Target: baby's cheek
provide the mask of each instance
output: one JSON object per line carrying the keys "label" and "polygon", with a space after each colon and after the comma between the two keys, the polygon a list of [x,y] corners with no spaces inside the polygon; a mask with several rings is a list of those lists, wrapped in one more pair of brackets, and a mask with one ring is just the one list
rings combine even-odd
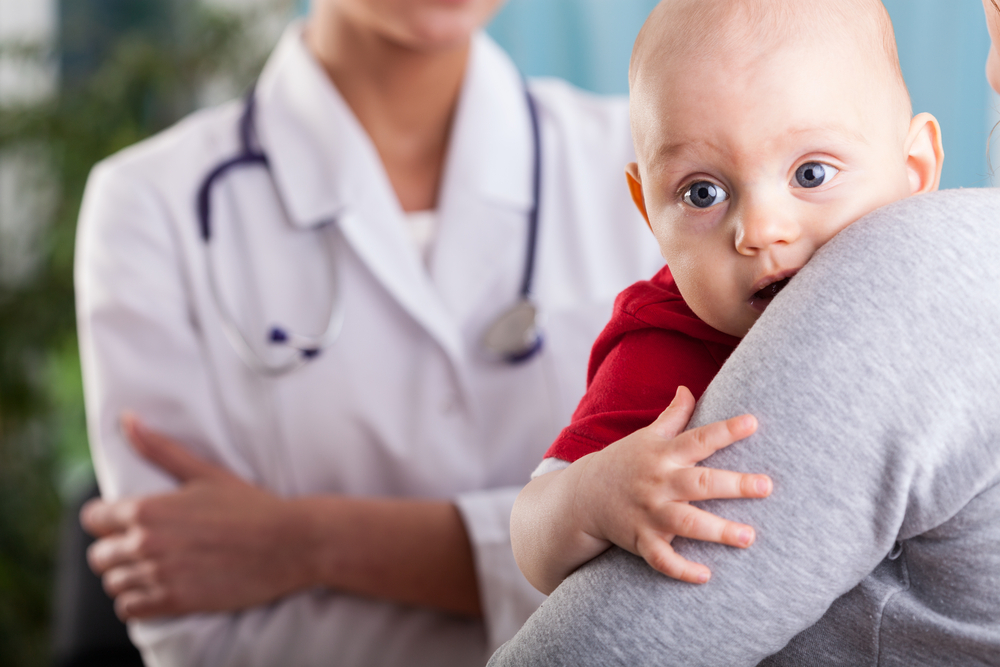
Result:
{"label": "baby's cheek", "polygon": [[707,254],[722,252],[732,244],[720,238],[720,231],[717,221],[707,219],[715,216],[699,215],[688,216],[682,215],[671,215],[652,220],[651,228],[661,250],[661,253],[673,270],[675,265],[685,261],[686,257],[703,257]]}
{"label": "baby's cheek", "polygon": [[905,172],[899,172],[892,178],[888,178],[881,182],[881,186],[872,187],[868,192],[854,198],[845,200],[840,210],[830,213],[827,224],[822,226],[823,233],[819,235],[817,247],[822,246],[834,237],[840,232],[879,208],[904,198],[909,195],[909,185]]}
{"label": "baby's cheek", "polygon": [[700,240],[707,236],[715,234],[719,230],[720,226],[723,222],[723,211],[724,205],[718,205],[707,211],[685,216],[679,221],[678,228],[681,233],[690,236],[698,237]]}

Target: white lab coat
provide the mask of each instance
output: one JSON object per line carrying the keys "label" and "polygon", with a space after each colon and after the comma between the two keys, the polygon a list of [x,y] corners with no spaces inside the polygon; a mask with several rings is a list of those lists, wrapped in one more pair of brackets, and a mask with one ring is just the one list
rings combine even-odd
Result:
{"label": "white lab coat", "polygon": [[300,26],[292,26],[272,55],[257,85],[256,129],[272,169],[244,168],[224,178],[214,191],[212,255],[224,302],[249,338],[260,342],[275,322],[302,333],[324,328],[331,296],[329,248],[339,273],[347,316],[338,342],[303,369],[274,380],[257,375],[244,366],[223,334],[206,273],[206,247],[198,235],[194,195],[209,170],[238,151],[237,123],[244,105],[235,102],[194,114],[176,126],[99,164],[91,175],[81,215],[77,260],[78,312],[90,434],[98,478],[107,499],[172,489],[174,482],[136,457],[117,430],[118,416],[126,409],[246,478],[284,496],[321,493],[447,499],[457,502],[474,548],[485,618],[484,622],[316,589],[252,611],[132,624],[132,634],[150,665],[474,665],[484,663],[490,651],[511,636],[542,600],[517,571],[509,544],[509,513],[516,494],[583,394],[589,347],[607,319],[616,293],[662,265],[654,241],[629,200],[622,167],[633,157],[625,100],[594,97],[555,80],[533,82],[542,128],[541,219],[534,291],[545,333],[544,351],[522,366],[487,360],[479,346],[484,329],[517,298],[525,257],[527,212],[531,204],[533,142],[521,78],[505,54],[485,36],[476,36],[452,134],[439,203],[439,230],[427,267],[406,232],[403,215],[373,146],[341,97],[302,44]]}

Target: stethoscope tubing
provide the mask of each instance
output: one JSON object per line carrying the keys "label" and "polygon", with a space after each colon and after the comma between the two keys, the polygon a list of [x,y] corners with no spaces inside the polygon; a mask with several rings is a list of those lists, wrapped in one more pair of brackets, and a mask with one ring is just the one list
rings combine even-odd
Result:
{"label": "stethoscope tubing", "polygon": [[[327,327],[320,336],[311,336],[294,333],[280,326],[274,326],[268,331],[267,342],[293,348],[297,353],[290,359],[279,364],[268,363],[260,356],[238,326],[235,319],[225,306],[217,280],[209,248],[213,233],[211,222],[211,197],[213,188],[223,176],[240,167],[261,166],[270,173],[270,162],[265,152],[253,146],[253,130],[256,101],[255,87],[251,86],[246,96],[238,127],[240,150],[238,154],[216,165],[202,181],[196,194],[196,211],[201,239],[205,245],[206,267],[210,289],[218,311],[225,336],[241,360],[254,371],[265,376],[280,376],[301,367],[335,342],[343,327],[345,310],[332,250],[330,260],[333,295]],[[528,213],[527,245],[518,301],[497,318],[484,337],[483,344],[493,355],[511,364],[519,364],[534,356],[541,349],[542,339],[536,324],[536,309],[531,299],[531,294],[536,260],[541,190],[541,141],[539,115],[536,103],[525,82],[524,91],[529,112],[534,150],[533,159],[532,203]]]}
{"label": "stethoscope tubing", "polygon": [[539,222],[539,216],[541,193],[541,140],[539,116],[535,100],[528,90],[526,82],[524,88],[531,123],[533,144],[533,164],[532,205],[528,215],[528,239],[522,281],[519,293],[522,299],[530,300],[536,256]]}

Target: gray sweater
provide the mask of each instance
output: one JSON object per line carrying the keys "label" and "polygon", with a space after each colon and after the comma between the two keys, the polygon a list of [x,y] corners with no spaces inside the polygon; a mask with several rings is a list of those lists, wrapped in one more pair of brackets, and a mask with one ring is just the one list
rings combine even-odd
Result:
{"label": "gray sweater", "polygon": [[520,665],[1000,665],[1000,191],[967,190],[938,193],[898,202],[854,224],[821,250],[761,318],[703,396],[693,426],[748,412],[759,417],[758,434],[710,458],[707,466],[769,473],[776,483],[773,497],[760,501],[718,501],[701,504],[708,510],[757,527],[757,543],[747,551],[678,539],[680,553],[713,569],[712,582],[699,588],[663,577],[626,552],[614,548],[571,575],[490,663],[496,667]]}

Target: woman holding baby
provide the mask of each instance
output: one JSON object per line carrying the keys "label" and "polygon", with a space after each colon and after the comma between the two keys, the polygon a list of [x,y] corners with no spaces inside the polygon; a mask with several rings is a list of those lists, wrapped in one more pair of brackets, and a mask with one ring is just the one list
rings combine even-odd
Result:
{"label": "woman holding baby", "polygon": [[[775,483],[767,502],[707,502],[701,508],[756,527],[754,548],[742,552],[678,539],[678,556],[712,565],[712,585],[694,588],[658,575],[632,554],[613,548],[568,576],[520,632],[495,655],[490,665],[995,665],[1000,652],[1000,437],[1000,359],[1000,268],[1000,196],[993,190],[965,190],[921,195],[881,208],[829,239],[754,325],[702,398],[689,425],[696,427],[744,411],[757,417],[758,433],[706,461],[716,467],[766,471]],[[654,232],[679,255],[667,262],[686,273],[683,239],[715,228],[717,218],[739,209],[738,193],[752,200],[767,178],[753,169],[794,137],[769,137],[748,167],[726,150],[753,144],[759,137],[734,142],[732,130],[765,99],[777,101],[782,118],[803,119],[799,111],[819,99],[811,118],[825,121],[831,109],[852,105],[852,95],[818,96],[805,76],[834,82],[843,74],[856,80],[859,106],[828,130],[853,135],[808,157],[804,173],[833,163],[836,178],[858,172],[847,162],[832,161],[842,150],[857,157],[895,139],[888,127],[875,137],[863,129],[894,103],[876,59],[892,41],[877,40],[850,52],[851,35],[865,18],[877,26],[882,4],[862,1],[814,5],[770,3],[755,16],[745,10],[754,3],[710,3],[720,11],[705,29],[732,27],[727,37],[705,40],[687,71],[707,67],[703,98],[709,120],[697,146],[654,143],[684,129],[654,131],[650,152],[637,136],[638,174],[667,174],[679,159],[711,165],[715,155],[730,157],[715,169],[702,167],[693,177],[723,210],[687,227],[655,204],[665,193],[637,180]],[[630,547],[589,527],[615,525],[601,513],[623,478],[620,451],[664,449],[663,432],[682,419],[665,413],[659,422],[597,453],[533,480],[515,506],[513,539],[527,574],[543,587],[585,551],[544,540],[553,533],[571,541],[575,531]],[[661,5],[650,22],[664,41],[637,48],[633,68],[649,57],[661,77],[688,37],[681,20],[656,22],[682,2]],[[914,193],[931,191],[920,175],[933,160],[900,127],[897,160]],[[710,78],[728,66],[748,107],[719,126],[710,122],[724,110],[725,94]],[[991,85],[1000,92],[1000,5],[983,0],[992,41],[986,72]],[[863,184],[842,179],[841,188],[876,186],[889,201],[909,194],[888,167],[863,173]],[[801,243],[804,231],[772,209],[774,257]],[[851,20],[797,22],[798,18],[851,8]],[[601,499],[587,496],[602,460],[608,462]],[[783,27],[791,29],[769,52],[755,50]],[[758,200],[742,203],[744,217],[772,203]],[[648,474],[635,470],[623,477],[641,489]],[[660,129],[644,103],[638,124]],[[633,73],[633,96],[651,94]],[[817,54],[835,53],[837,66],[831,69]],[[586,501],[566,502],[565,485]],[[831,189],[818,205],[830,204],[840,195]],[[523,523],[544,537],[530,541]],[[631,511],[642,528],[641,505]],[[748,168],[757,178],[739,179]]]}

